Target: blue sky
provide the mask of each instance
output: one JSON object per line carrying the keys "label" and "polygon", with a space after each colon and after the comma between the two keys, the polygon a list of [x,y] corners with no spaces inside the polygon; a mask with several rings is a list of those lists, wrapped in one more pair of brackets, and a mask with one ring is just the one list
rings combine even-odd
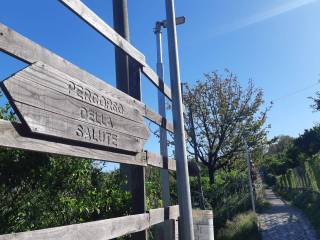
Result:
{"label": "blue sky", "polygon": [[[227,68],[237,74],[242,83],[246,84],[249,78],[253,79],[256,85],[264,90],[266,102],[274,101],[274,106],[269,115],[268,123],[272,125],[269,135],[270,137],[281,134],[297,136],[318,121],[319,113],[313,113],[309,106],[311,102],[307,97],[313,95],[320,87],[319,81],[320,67],[320,33],[319,29],[320,17],[320,0],[241,0],[204,0],[200,1],[182,0],[176,0],[176,6],[177,16],[184,15],[187,19],[187,23],[178,27],[180,54],[181,75],[182,81],[191,83],[202,78],[203,73]],[[10,27],[113,85],[115,85],[114,60],[114,50],[113,46],[57,1],[21,0],[1,1],[0,22]],[[155,69],[156,61],[155,37],[152,31],[155,21],[165,19],[165,13],[164,0],[145,0],[135,1],[131,0],[129,4],[129,14],[131,38],[132,43],[145,55],[149,64]],[[99,0],[87,0],[83,1],[108,23],[112,26],[112,1]],[[25,65],[4,54],[0,53],[0,75],[1,79],[13,73]],[[157,111],[155,102],[157,94],[156,89],[144,78],[143,83],[143,100]],[[167,50],[165,46],[166,81],[169,85],[168,72]],[[157,147],[153,138],[147,146],[154,151]]]}

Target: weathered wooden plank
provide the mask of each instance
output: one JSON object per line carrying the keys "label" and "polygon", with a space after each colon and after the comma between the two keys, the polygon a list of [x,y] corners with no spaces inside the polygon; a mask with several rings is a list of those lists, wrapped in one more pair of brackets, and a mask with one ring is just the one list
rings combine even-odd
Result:
{"label": "weathered wooden plank", "polygon": [[110,148],[115,149],[124,150],[132,152],[142,152],[145,141],[144,139],[140,139],[126,134],[89,124],[70,118],[31,106],[18,102],[13,103],[32,132],[52,136],[54,137],[68,139],[74,141],[89,143],[88,148],[92,147],[91,144],[102,146],[110,150]]}
{"label": "weathered wooden plank", "polygon": [[142,67],[142,71],[149,80],[163,93],[171,100],[172,99],[171,92],[170,88],[163,82],[163,80],[147,65]]}
{"label": "weathered wooden plank", "polygon": [[153,122],[160,126],[161,127],[171,132],[174,132],[174,128],[172,123],[167,120],[166,118],[156,113],[150,109],[146,107],[145,112],[145,117],[149,119]]}
{"label": "weathered wooden plank", "polygon": [[149,211],[150,215],[150,225],[154,225],[165,221],[167,220],[178,219],[179,215],[179,207],[177,204],[176,206],[164,207],[166,208],[153,209]]}
{"label": "weathered wooden plank", "polygon": [[176,171],[176,162],[175,160],[171,160],[166,157],[162,156],[158,154],[147,151],[146,153],[146,157],[148,165],[164,169],[173,170],[171,171]]}
{"label": "weathered wooden plank", "polygon": [[[148,153],[149,158],[147,163],[147,153],[145,152],[136,155],[136,156],[112,152],[102,150],[98,148],[94,149],[94,148],[89,149],[86,147],[80,145],[76,145],[69,143],[58,143],[54,141],[49,139],[45,139],[30,137],[30,135],[22,125],[18,123],[11,123],[8,121],[0,120],[0,146],[5,147],[41,152],[86,158],[88,159],[101,160],[132,165],[147,166],[147,165],[160,168],[165,164],[161,164],[161,157],[157,157],[157,154]],[[170,170],[175,170],[175,161],[171,159],[172,163]]]}
{"label": "weathered wooden plank", "polygon": [[140,215],[135,215],[116,218],[99,221],[92,222],[59,227],[46,229],[27,232],[18,233],[5,235],[0,236],[0,240],[66,240],[102,240],[111,239],[122,236],[139,231],[149,228],[149,214],[138,214]]}
{"label": "weathered wooden plank", "polygon": [[72,143],[66,142],[58,143],[51,139],[43,138],[37,138],[31,137],[26,130],[21,124],[17,123],[11,123],[7,121],[0,120],[0,146],[5,147],[41,152],[71,156],[84,158],[96,160],[103,160],[112,162],[143,166],[147,166],[146,160],[145,153],[137,154],[136,156],[132,155],[124,154],[117,153],[103,150],[100,148],[92,148],[88,149],[87,147],[80,145],[76,145]]}
{"label": "weathered wooden plank", "polygon": [[134,59],[143,65],[145,65],[145,56],[134,47],[125,39],[106,23],[90,9],[83,3],[79,0],[60,0],[60,1],[82,19],[87,23],[99,33],[110,41],[116,46],[120,48],[124,51]]}
{"label": "weathered wooden plank", "polygon": [[[120,116],[127,118],[134,121],[142,123],[143,121],[142,113],[138,110],[136,106],[132,104],[128,105],[126,101],[123,101],[113,97],[112,94],[107,94],[106,91],[102,91],[98,89],[93,86],[83,83],[76,79],[71,77],[66,74],[43,63],[38,62],[31,65],[22,71],[18,72],[15,77],[20,77],[24,79],[28,79],[36,83],[54,90],[77,99],[81,101],[97,107]],[[110,87],[110,92],[117,90]]]}
{"label": "weathered wooden plank", "polygon": [[[126,102],[129,106],[135,106],[139,110],[141,114],[157,124],[159,124],[159,116],[157,113],[151,114],[149,110],[147,116],[146,109],[147,109],[146,105],[141,102],[114,88],[102,80],[81,69],[68,61],[46,49],[4,25],[0,23],[0,50],[9,54],[27,63],[31,64],[37,62],[41,62],[69,75],[71,77],[78,80],[83,83],[93,87],[101,91],[107,95]],[[157,116],[156,120],[152,117]],[[172,131],[173,129],[169,129],[167,130]]]}
{"label": "weathered wooden plank", "polygon": [[[33,65],[19,72],[3,82],[3,84],[9,93],[11,98],[15,101],[48,111],[62,115],[66,117],[78,120],[88,124],[116,131],[144,139],[148,139],[148,131],[144,123],[142,115],[140,115],[138,110],[125,104],[103,95],[99,95],[99,92],[86,88],[78,84],[79,89],[76,89],[74,81],[66,80],[61,82],[61,87],[64,91],[57,91],[55,87],[49,88],[56,78],[43,79],[42,75],[32,69]],[[136,121],[129,120],[134,117]],[[135,116],[132,118],[131,114]]]}
{"label": "weathered wooden plank", "polygon": [[164,83],[158,76],[146,63],[145,57],[125,39],[106,23],[98,16],[83,3],[79,0],[59,0],[66,6],[87,23],[99,33],[103,36],[109,40],[115,45],[120,48],[124,51],[134,59],[140,63],[143,67],[142,69],[144,74],[150,79],[152,83],[162,91],[171,100],[171,92],[169,87],[164,84]]}
{"label": "weathered wooden plank", "polygon": [[169,206],[171,207],[150,210],[149,213],[140,214],[115,218],[104,220],[85,223],[52,228],[33,231],[10,234],[0,236],[0,240],[57,240],[55,239],[64,240],[89,240],[93,239],[98,240],[102,240],[111,239],[122,236],[148,229],[151,226],[170,219],[177,219],[179,215],[179,206]]}

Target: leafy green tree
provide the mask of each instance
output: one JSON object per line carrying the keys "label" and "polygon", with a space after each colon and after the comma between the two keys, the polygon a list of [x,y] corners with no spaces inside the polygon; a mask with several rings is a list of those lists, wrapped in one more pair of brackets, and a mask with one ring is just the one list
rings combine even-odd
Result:
{"label": "leafy green tree", "polygon": [[293,138],[289,136],[279,136],[272,139],[269,144],[267,152],[263,158],[262,162],[260,164],[261,169],[266,171],[269,174],[276,175],[280,175],[285,173],[289,168],[293,168],[297,165],[294,159],[290,158],[289,154],[292,150],[294,146],[294,138]]}
{"label": "leafy green tree", "polygon": [[243,154],[244,146],[244,137],[252,150],[265,144],[266,140],[266,134],[268,126],[265,126],[267,113],[270,108],[269,106],[263,109],[264,103],[262,90],[255,87],[252,81],[249,81],[247,88],[243,88],[235,75],[227,70],[224,75],[220,75],[217,71],[205,75],[203,80],[197,81],[195,85],[191,88],[187,87],[187,91],[184,95],[184,99],[186,114],[186,128],[189,137],[188,140],[190,146],[189,151],[193,155],[197,154],[199,160],[203,165],[207,167],[211,184],[214,183],[214,176],[216,171],[220,169],[230,169],[235,161]]}
{"label": "leafy green tree", "polygon": [[294,146],[295,148],[291,156],[292,157],[302,154],[306,155],[306,157],[310,157],[316,154],[320,151],[320,125],[318,124],[313,127],[313,128],[304,130],[304,133],[294,140]]}

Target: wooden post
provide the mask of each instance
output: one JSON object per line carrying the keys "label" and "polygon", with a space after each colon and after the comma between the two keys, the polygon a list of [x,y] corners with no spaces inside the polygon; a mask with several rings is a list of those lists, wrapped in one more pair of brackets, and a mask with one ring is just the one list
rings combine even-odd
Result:
{"label": "wooden post", "polygon": [[[124,92],[141,101],[140,70],[140,65],[136,61],[132,59],[117,46],[115,50],[116,65],[117,87]],[[145,168],[138,166],[129,166],[121,165],[121,171],[127,178],[128,184],[128,188],[131,192],[132,195],[133,209],[134,214],[144,213],[146,211],[145,190]],[[113,0],[114,28],[124,38],[129,41],[129,32],[128,15],[127,0]],[[147,231],[143,231],[132,234],[132,239],[139,240],[143,240],[147,239]]]}

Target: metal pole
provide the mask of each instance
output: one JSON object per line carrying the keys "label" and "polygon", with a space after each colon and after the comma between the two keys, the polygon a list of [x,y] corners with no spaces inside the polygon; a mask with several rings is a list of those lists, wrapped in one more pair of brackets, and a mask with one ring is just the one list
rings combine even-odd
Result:
{"label": "metal pole", "polygon": [[250,155],[246,139],[244,138],[243,138],[244,140],[246,156],[246,158],[248,170],[249,185],[251,198],[252,208],[253,212],[256,212],[255,207],[255,203],[254,196],[251,173],[250,160]]}
{"label": "metal pole", "polygon": [[[156,36],[157,56],[157,73],[160,78],[164,82],[163,58],[162,37],[162,22],[156,22],[155,29],[154,27],[154,32]],[[163,207],[167,207],[170,206],[170,197],[169,176],[169,172],[165,169],[161,169],[160,172],[161,181],[162,195]],[[156,226],[156,231],[155,240],[162,240],[173,239],[173,231],[174,229],[172,221],[166,221]],[[160,133],[160,154],[168,159],[167,136],[167,132],[161,125],[159,129]],[[165,118],[166,118],[166,114],[165,97],[159,89],[158,91],[158,106],[159,114]]]}
{"label": "metal pole", "polygon": [[[156,35],[157,49],[157,73],[159,77],[163,80],[164,79],[163,60],[162,51],[163,53],[162,45],[162,41],[161,22],[157,22],[154,31]],[[168,170],[162,169],[161,170],[160,175],[161,173],[162,197],[164,207],[170,206],[170,201],[169,178],[169,174]],[[166,130],[162,127],[160,127],[160,152],[162,156],[167,157],[168,157],[167,140],[167,134]],[[160,92],[162,91],[158,91],[158,106],[160,115],[166,118],[165,96]]]}
{"label": "metal pole", "polygon": [[169,62],[170,68],[170,73],[172,96],[172,105],[174,128],[175,155],[177,163],[177,174],[178,196],[180,212],[180,232],[183,240],[194,240],[193,222],[192,215],[191,199],[190,190],[186,149],[184,126],[183,112],[181,90],[180,85],[181,87],[179,64],[178,50],[176,32],[176,23],[174,5],[174,0],[166,0],[167,31],[168,35]]}

